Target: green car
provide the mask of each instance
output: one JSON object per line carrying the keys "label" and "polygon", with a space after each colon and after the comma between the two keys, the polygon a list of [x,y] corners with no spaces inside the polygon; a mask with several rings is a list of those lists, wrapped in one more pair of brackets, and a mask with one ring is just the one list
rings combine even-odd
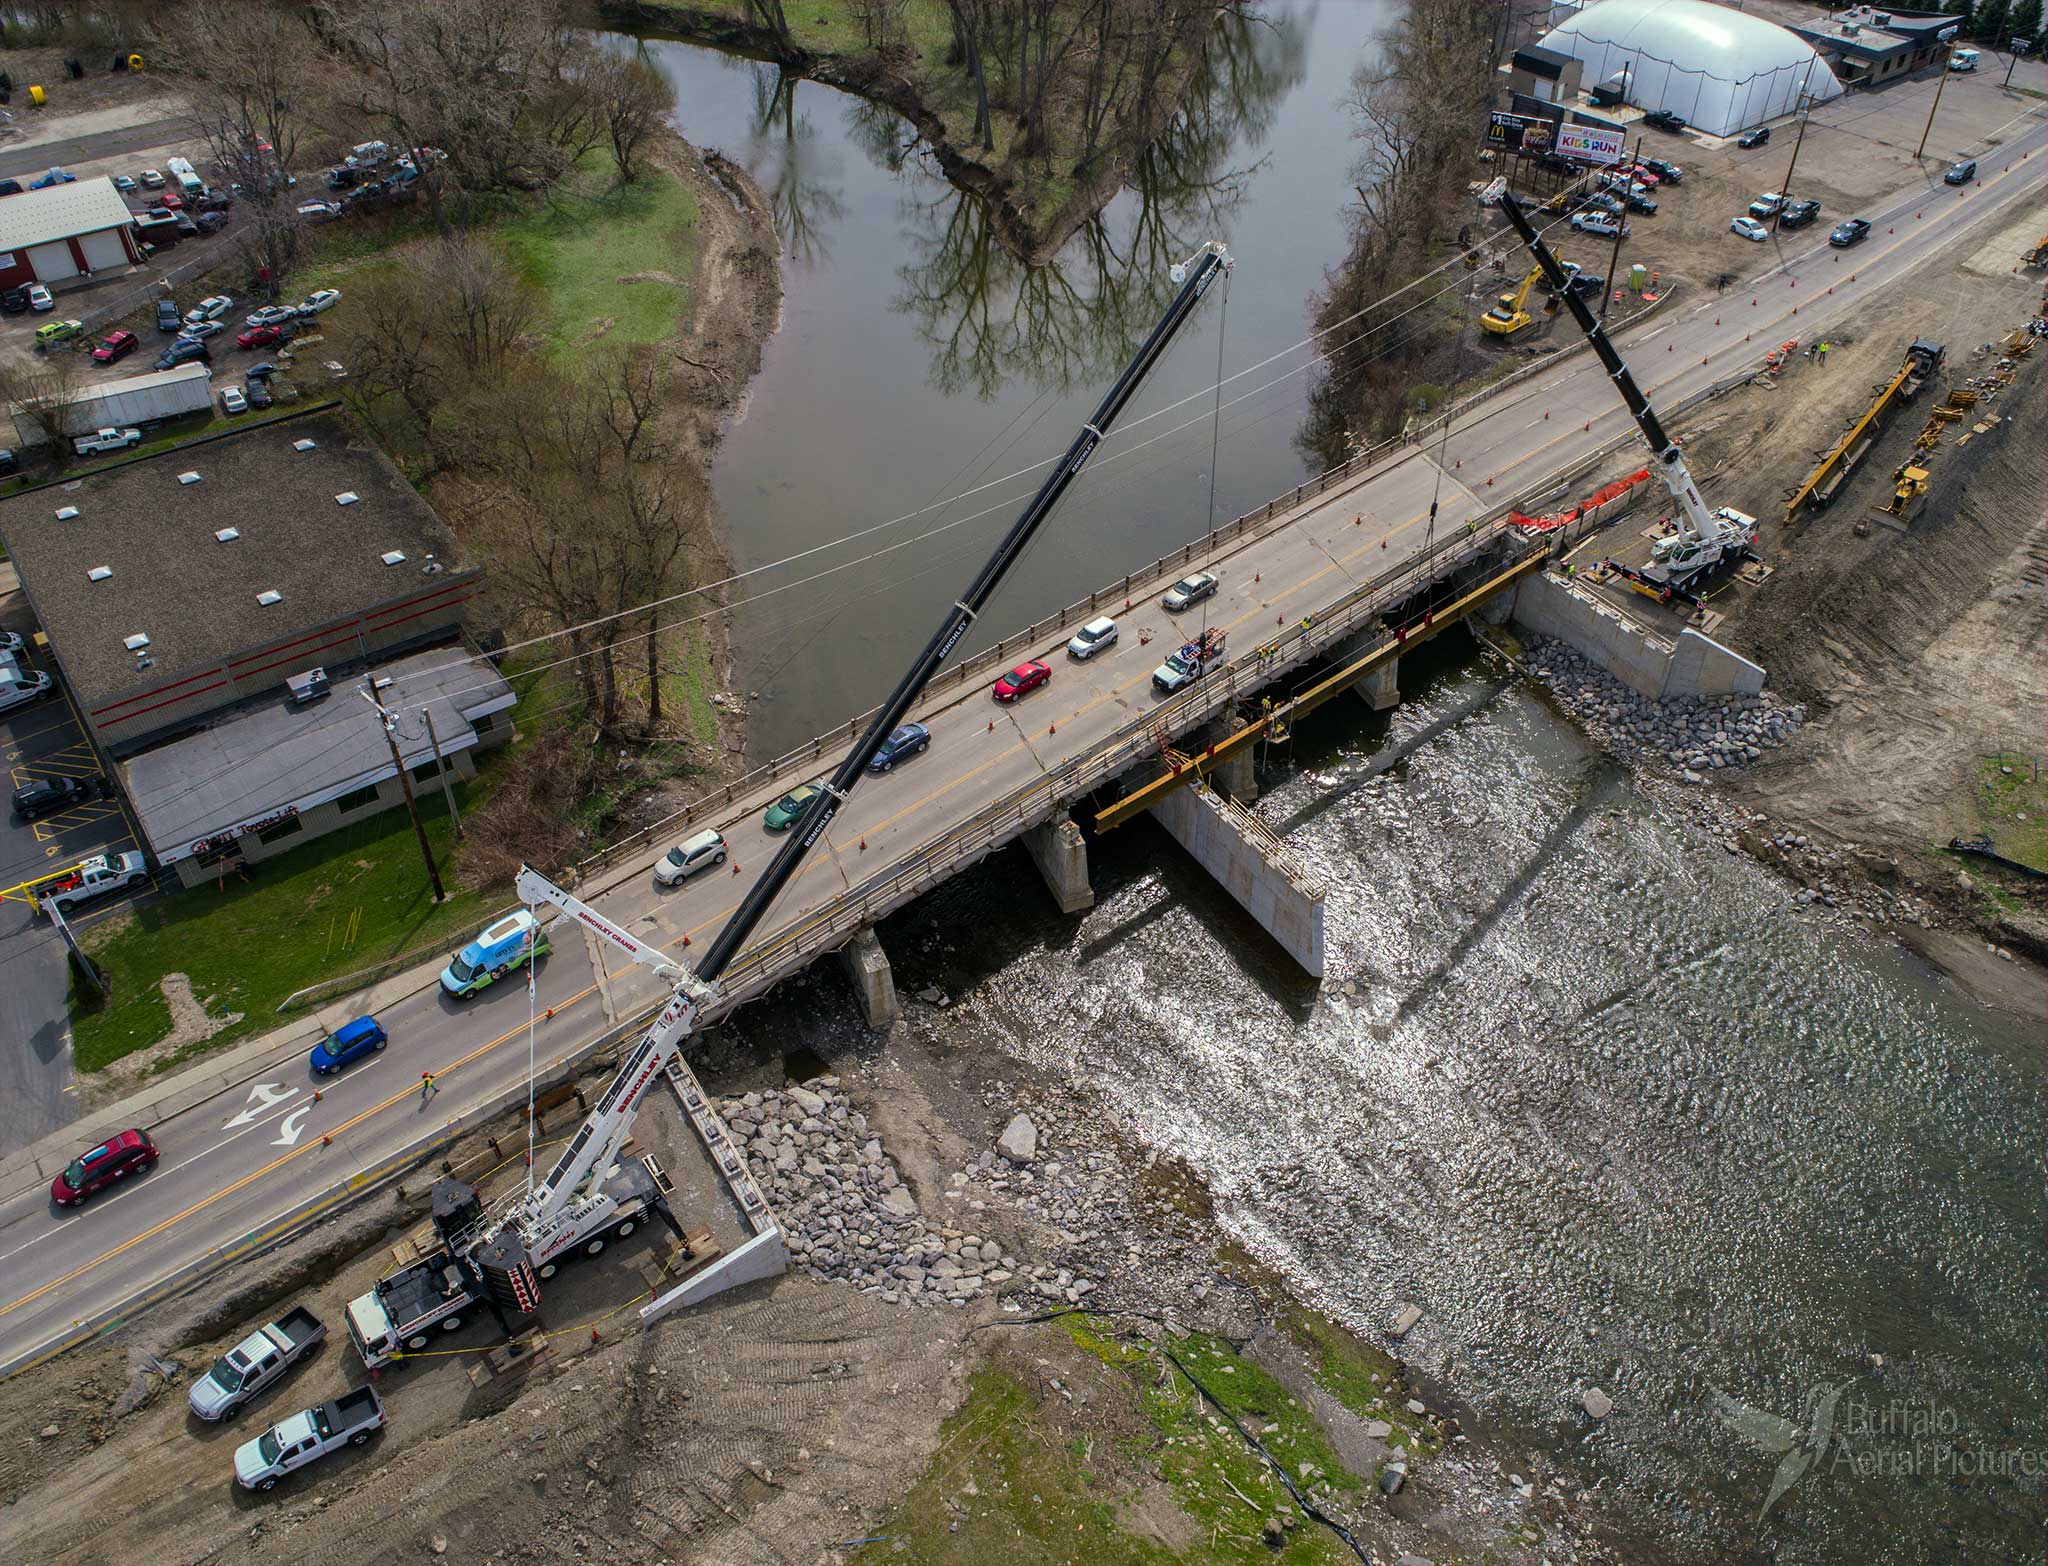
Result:
{"label": "green car", "polygon": [[764,815],[763,827],[772,832],[780,832],[788,829],[801,819],[815,797],[824,791],[821,784],[812,783],[803,785],[789,792],[767,809]]}
{"label": "green car", "polygon": [[38,326],[35,334],[38,347],[43,347],[81,335],[84,329],[81,321],[73,319],[54,321]]}

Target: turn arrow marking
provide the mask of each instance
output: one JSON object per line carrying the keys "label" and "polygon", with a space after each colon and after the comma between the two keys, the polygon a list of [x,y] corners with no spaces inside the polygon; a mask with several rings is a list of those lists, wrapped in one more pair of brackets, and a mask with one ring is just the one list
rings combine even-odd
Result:
{"label": "turn arrow marking", "polygon": [[248,1107],[225,1123],[223,1129],[229,1129],[249,1124],[270,1109],[296,1095],[301,1090],[270,1083],[258,1083],[250,1089]]}
{"label": "turn arrow marking", "polygon": [[300,1136],[304,1120],[310,1113],[312,1105],[308,1104],[289,1113],[280,1124],[281,1135],[270,1145],[286,1147],[295,1145]]}

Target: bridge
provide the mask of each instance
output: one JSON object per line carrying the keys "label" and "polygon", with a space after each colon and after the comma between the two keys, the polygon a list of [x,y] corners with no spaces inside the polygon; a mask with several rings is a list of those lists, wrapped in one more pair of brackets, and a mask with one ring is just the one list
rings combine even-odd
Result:
{"label": "bridge", "polygon": [[[1590,353],[1580,351],[1531,366],[1400,443],[1373,450],[1015,633],[942,677],[913,714],[933,732],[930,751],[862,784],[725,980],[729,1004],[740,1004],[829,951],[845,951],[868,1005],[886,1007],[886,959],[872,942],[873,923],[947,877],[1021,837],[1064,909],[1087,906],[1085,840],[1069,812],[1084,798],[1146,788],[1178,837],[1228,880],[1251,856],[1272,869],[1249,893],[1276,901],[1269,924],[1308,967],[1318,959],[1317,888],[1213,790],[1161,787],[1161,774],[1229,767],[1237,710],[1317,663],[1330,670],[1311,689],[1355,684],[1380,704],[1391,700],[1401,647],[1451,617],[1556,588],[1541,572],[1543,548],[1505,521],[1511,506],[1533,514],[1610,476],[1635,430]],[[523,1101],[528,1061],[525,992],[500,985],[464,1006],[433,987],[434,963],[320,1012],[329,1023],[371,1005],[392,1038],[374,1066],[335,1078],[308,1114],[302,1053],[316,1030],[246,1046],[0,1164],[0,1370],[33,1362],[390,1177],[459,1129]],[[1980,186],[1917,188],[1872,211],[1872,240],[1848,252],[1817,241],[1722,296],[1669,299],[1618,343],[1653,402],[1682,436],[1688,408],[1749,377],[1784,337],[1814,335],[1868,307],[1907,270],[2043,191],[2048,126],[2035,116],[1986,157]],[[751,772],[579,870],[578,890],[625,928],[681,951],[709,939],[774,846],[759,816],[787,788],[828,771],[863,720]],[[631,1033],[656,998],[650,979],[564,937],[537,977],[539,1068],[558,1074]],[[100,1129],[149,1125],[166,1155],[147,1179],[75,1215],[52,1216],[48,1178]],[[1163,655],[1203,624],[1230,628],[1230,661],[1173,698],[1154,694],[1149,676]],[[726,832],[733,862],[674,890],[654,887],[646,870],[670,842],[710,824]],[[1010,707],[988,699],[994,673],[1034,655],[1053,663],[1052,683]],[[1085,664],[1059,651],[1076,623],[1104,612],[1119,619],[1120,645]],[[1191,568],[1217,572],[1218,594],[1181,617],[1163,611],[1159,591]],[[417,1105],[419,1072],[432,1067],[444,1090],[430,1108]]]}

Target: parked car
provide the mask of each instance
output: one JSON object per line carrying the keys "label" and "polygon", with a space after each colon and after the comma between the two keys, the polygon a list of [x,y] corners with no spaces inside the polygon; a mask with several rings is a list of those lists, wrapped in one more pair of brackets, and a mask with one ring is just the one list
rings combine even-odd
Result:
{"label": "parked car", "polygon": [[232,297],[223,294],[205,297],[186,313],[187,324],[203,321],[214,321],[223,318],[235,303]]}
{"label": "parked car", "polygon": [[268,324],[249,329],[237,335],[236,340],[237,346],[245,350],[277,344],[288,340],[294,333],[289,325]]}
{"label": "parked car", "polygon": [[375,1387],[364,1386],[290,1416],[236,1450],[232,1459],[237,1483],[245,1489],[272,1490],[281,1477],[344,1446],[365,1444],[385,1424],[386,1414]]}
{"label": "parked car", "polygon": [[264,380],[278,373],[278,366],[274,363],[266,361],[248,367],[244,372],[245,380],[252,382]]}
{"label": "parked car", "polygon": [[28,289],[29,306],[32,311],[40,313],[48,312],[54,309],[54,298],[46,286],[39,282],[30,285]]}
{"label": "parked car", "polygon": [[132,192],[138,187],[134,178],[125,174],[117,174],[112,177],[115,188],[124,193]]}
{"label": "parked car", "polygon": [[928,729],[921,723],[912,722],[901,726],[891,733],[868,764],[871,772],[887,772],[899,761],[922,754],[929,748],[930,736]]}
{"label": "parked car", "polygon": [[231,209],[233,203],[230,195],[208,189],[192,202],[193,209],[199,213],[216,212],[225,212]]}
{"label": "parked car", "polygon": [[1165,594],[1161,603],[1170,612],[1180,612],[1214,595],[1220,586],[1219,579],[1211,572],[1197,572],[1178,580]]}
{"label": "parked car", "polygon": [[1566,292],[1584,299],[1597,299],[1605,289],[1606,281],[1605,276],[1574,270],[1568,279]]}
{"label": "parked car", "polygon": [[160,204],[165,208],[175,213],[183,210],[186,204],[183,196],[175,191],[167,190],[159,199]]}
{"label": "parked car", "polygon": [[1981,54],[1976,49],[1955,49],[1951,54],[1948,68],[1951,72],[1964,73],[1976,72]]}
{"label": "parked car", "polygon": [[250,407],[256,410],[266,409],[274,405],[275,399],[267,377],[253,376],[246,379],[245,388],[245,395]]}
{"label": "parked car", "polygon": [[1682,183],[1684,172],[1681,166],[1659,158],[1644,159],[1641,166],[1656,174],[1663,183],[1674,185]]}
{"label": "parked car", "polygon": [[1100,617],[1082,626],[1066,645],[1069,655],[1078,660],[1086,661],[1115,643],[1118,638],[1118,627],[1114,618]]}
{"label": "parked car", "polygon": [[36,346],[46,348],[62,341],[82,335],[84,328],[81,320],[74,319],[50,321],[36,328],[35,336]]}
{"label": "parked car", "polygon": [[195,360],[210,360],[210,350],[203,340],[181,335],[162,352],[154,363],[154,369],[167,370]]}
{"label": "parked car", "polygon": [[206,235],[217,233],[224,229],[228,221],[227,214],[218,210],[201,212],[194,221],[194,226],[199,234]]}
{"label": "parked car", "polygon": [[1643,185],[1652,189],[1657,188],[1661,182],[1661,174],[1646,161],[1621,166],[1621,172],[1631,177]]}
{"label": "parked car", "polygon": [[0,311],[9,314],[25,313],[30,308],[29,289],[26,285],[7,289],[0,293]]}
{"label": "parked car", "polygon": [[1630,210],[1643,215],[1654,215],[1658,210],[1658,202],[1652,198],[1632,191],[1627,198],[1627,205]]}
{"label": "parked car", "polygon": [[244,392],[238,387],[232,385],[221,388],[220,401],[224,412],[231,416],[239,415],[247,411],[248,405]]}
{"label": "parked car", "polygon": [[29,189],[38,190],[76,182],[76,176],[59,167],[52,167],[49,171],[31,182]]}
{"label": "parked car", "polygon": [[788,792],[766,810],[763,819],[763,827],[770,832],[786,831],[802,818],[813,800],[824,791],[822,784],[807,783]]}
{"label": "parked car", "polygon": [[343,208],[334,202],[314,200],[301,203],[296,210],[299,217],[311,221],[329,221],[342,216]]}
{"label": "parked car", "polygon": [[1821,209],[1819,200],[1803,199],[1787,203],[1779,218],[1779,228],[1784,229],[1795,229],[1809,226],[1817,217]]}
{"label": "parked car", "polygon": [[194,1382],[188,1393],[188,1404],[196,1418],[216,1423],[247,1405],[261,1391],[281,1378],[288,1368],[311,1352],[326,1336],[325,1326],[304,1306],[297,1306],[241,1341]]}
{"label": "parked car", "polygon": [[653,866],[656,883],[665,886],[677,885],[692,876],[726,861],[728,852],[726,842],[717,830],[707,828],[676,844]]}
{"label": "parked car", "polygon": [[174,299],[164,298],[156,302],[156,323],[159,331],[177,334],[183,325],[182,315]]}
{"label": "parked car", "polygon": [[1761,221],[1766,221],[1776,216],[1786,203],[1785,194],[1774,192],[1766,192],[1751,202],[1746,210],[1750,216]]}
{"label": "parked car", "polygon": [[1745,239],[1754,242],[1762,242],[1768,239],[1769,231],[1764,225],[1747,216],[1737,216],[1730,223],[1731,231]]}
{"label": "parked car", "polygon": [[387,1032],[374,1017],[365,1015],[349,1021],[315,1044],[309,1056],[309,1068],[316,1074],[331,1074],[354,1061],[382,1051],[388,1043]]}
{"label": "parked car", "polygon": [[1630,225],[1610,215],[1598,212],[1583,211],[1573,215],[1569,224],[1573,230],[1596,237],[1611,238],[1618,234],[1625,237],[1630,231]]}
{"label": "parked car", "polygon": [[55,1177],[50,1186],[51,1200],[60,1207],[76,1206],[132,1175],[145,1173],[156,1166],[161,1154],[146,1131],[129,1128],[82,1154]]}
{"label": "parked car", "polygon": [[0,476],[6,476],[18,473],[20,469],[20,463],[14,451],[8,448],[0,448]]}
{"label": "parked car", "polygon": [[14,814],[30,820],[91,802],[100,796],[100,790],[92,781],[70,776],[38,778],[14,791],[11,801]]}
{"label": "parked car", "polygon": [[38,911],[63,910],[136,886],[150,884],[151,876],[141,852],[130,851],[117,855],[94,855],[84,860],[71,872],[38,892]]}
{"label": "parked car", "polygon": [[1960,186],[1968,183],[1976,178],[1978,165],[1975,159],[1967,159],[1958,162],[1947,169],[1944,175],[1944,182],[1952,186]]}
{"label": "parked car", "polygon": [[43,671],[23,668],[17,663],[0,663],[0,714],[28,705],[53,693],[54,687],[51,675]]}
{"label": "parked car", "polygon": [[1660,109],[1645,114],[1643,121],[1645,125],[1668,132],[1676,133],[1684,131],[1689,124],[1685,118],[1669,110]]}
{"label": "parked car", "polygon": [[188,318],[181,330],[181,337],[188,340],[203,341],[226,331],[226,323],[216,320],[203,320],[193,321]]}
{"label": "parked car", "polygon": [[[132,331],[117,330],[111,333],[92,349],[91,356],[94,361],[101,364],[111,364],[131,353],[139,346],[139,339]],[[80,323],[58,323],[76,325]]]}
{"label": "parked car", "polygon": [[1755,127],[1738,138],[1737,146],[1744,149],[1752,149],[1766,145],[1771,139],[1770,127]]}
{"label": "parked car", "polygon": [[296,307],[296,313],[301,316],[314,315],[325,311],[341,299],[342,293],[337,289],[328,288],[315,291]]}
{"label": "parked car", "polygon": [[1041,660],[1031,660],[1020,664],[998,678],[992,689],[993,698],[1000,703],[1011,703],[1049,682],[1052,672],[1049,664]]}
{"label": "parked car", "polygon": [[1606,193],[1598,193],[1588,197],[1581,203],[1581,210],[1601,213],[1611,217],[1619,218],[1626,212],[1626,203],[1615,195]]}
{"label": "parked car", "polygon": [[1848,248],[1862,241],[1870,233],[1871,225],[1868,220],[1857,218],[1844,221],[1831,231],[1829,238],[1830,245],[1836,248]]}
{"label": "parked car", "polygon": [[0,197],[15,195],[23,193],[24,188],[19,181],[7,177],[7,179],[0,179]]}
{"label": "parked car", "polygon": [[17,661],[27,648],[27,639],[21,632],[0,631],[0,657],[10,657]]}
{"label": "parked car", "polygon": [[518,967],[551,950],[548,934],[530,911],[521,908],[486,928],[451,960],[439,976],[442,989],[457,999],[471,995]]}
{"label": "parked car", "polygon": [[139,428],[104,427],[77,437],[73,441],[75,454],[82,456],[98,454],[130,448],[140,443],[142,437]]}
{"label": "parked car", "polygon": [[249,329],[278,324],[296,319],[298,313],[295,306],[268,305],[258,309],[245,318],[245,324]]}
{"label": "parked car", "polygon": [[162,189],[165,185],[165,179],[161,172],[153,168],[141,170],[140,179],[143,186],[150,189]]}

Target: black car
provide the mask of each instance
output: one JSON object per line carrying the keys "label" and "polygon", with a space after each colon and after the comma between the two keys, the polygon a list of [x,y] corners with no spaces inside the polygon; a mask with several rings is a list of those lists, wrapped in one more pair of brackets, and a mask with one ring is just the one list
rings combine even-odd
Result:
{"label": "black car", "polygon": [[20,463],[14,451],[7,448],[0,448],[0,476],[16,474],[20,471]]}
{"label": "black car", "polygon": [[258,410],[269,408],[275,402],[268,377],[255,377],[247,380],[245,394],[250,408]]}
{"label": "black car", "polygon": [[30,307],[29,291],[26,286],[7,289],[0,293],[0,311],[9,314],[25,313]]}
{"label": "black car", "polygon": [[1770,141],[1772,131],[1767,127],[1756,127],[1742,135],[1736,144],[1743,149],[1751,149],[1765,145]]}
{"label": "black car", "polygon": [[278,374],[278,367],[274,362],[265,361],[250,366],[243,372],[247,380],[253,382],[265,379]]}
{"label": "black car", "polygon": [[1661,109],[1645,114],[1643,124],[1669,132],[1683,132],[1687,127],[1688,123],[1685,118],[1671,111]]}
{"label": "black car", "polygon": [[37,779],[12,793],[12,806],[15,813],[26,820],[85,804],[99,797],[99,791],[94,783],[74,777],[63,776]]}
{"label": "black car", "polygon": [[1848,220],[1840,224],[1830,233],[1829,244],[1836,248],[1848,248],[1862,241],[1870,233],[1871,223],[1861,218]]}
{"label": "black car", "polygon": [[213,212],[225,212],[232,207],[232,198],[225,194],[208,190],[191,204],[193,210],[200,213]]}
{"label": "black car", "polygon": [[225,228],[228,221],[227,215],[220,211],[207,211],[200,213],[194,221],[198,233],[208,235],[218,232]]}
{"label": "black car", "polygon": [[1813,223],[1820,211],[1820,204],[1817,200],[1804,199],[1794,201],[1786,205],[1779,220],[1779,227],[1786,229],[1803,228]]}
{"label": "black car", "polygon": [[1603,275],[1587,274],[1581,271],[1572,274],[1568,281],[1566,292],[1585,299],[1597,299],[1606,287],[1606,280]]}
{"label": "black car", "polygon": [[1977,162],[1973,159],[1961,161],[1951,166],[1944,174],[1945,183],[1954,186],[1961,186],[1975,179],[1977,174]]}
{"label": "black car", "polygon": [[23,193],[24,187],[16,180],[9,178],[0,180],[0,197]]}
{"label": "black car", "polygon": [[1626,198],[1627,207],[1638,214],[1653,215],[1659,210],[1656,199],[1631,191]]}
{"label": "black car", "polygon": [[156,304],[156,325],[160,331],[175,334],[182,328],[182,315],[175,301],[167,298],[158,300]]}
{"label": "black car", "polygon": [[154,367],[158,370],[167,370],[192,361],[210,361],[210,350],[203,340],[179,338],[166,348],[156,361]]}
{"label": "black car", "polygon": [[1682,184],[1684,172],[1682,167],[1658,158],[1643,159],[1643,165],[1656,175],[1662,183],[1669,185]]}

